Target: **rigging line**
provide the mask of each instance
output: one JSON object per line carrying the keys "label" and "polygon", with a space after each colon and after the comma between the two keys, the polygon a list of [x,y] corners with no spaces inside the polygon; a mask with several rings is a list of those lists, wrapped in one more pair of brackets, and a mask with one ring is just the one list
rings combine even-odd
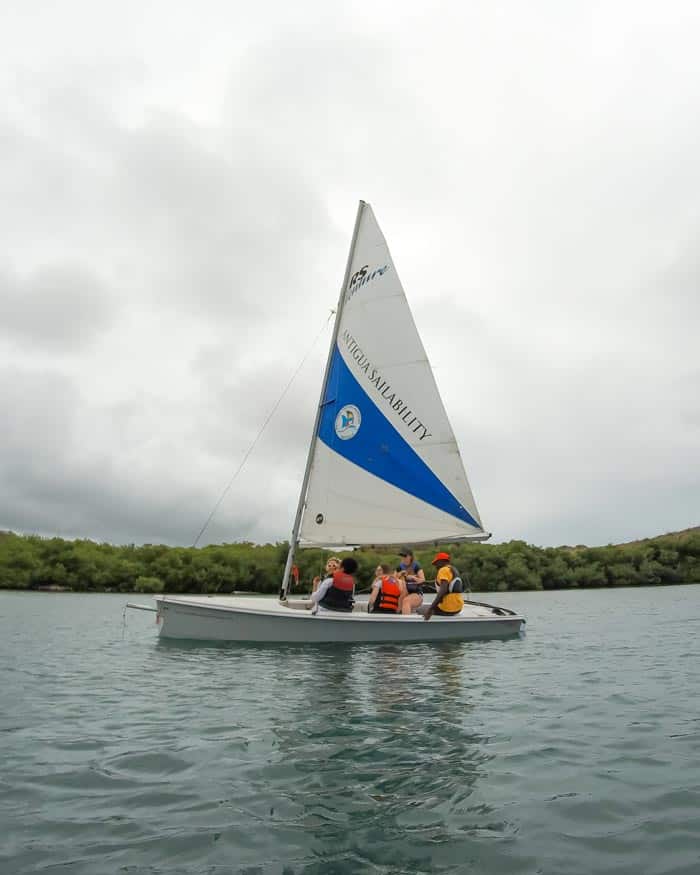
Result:
{"label": "rigging line", "polygon": [[332,309],[327,319],[313,341],[266,418],[256,436],[244,455],[241,462],[217,501],[191,547],[195,548],[233,484],[275,413],[304,364],[335,314],[335,309]]}

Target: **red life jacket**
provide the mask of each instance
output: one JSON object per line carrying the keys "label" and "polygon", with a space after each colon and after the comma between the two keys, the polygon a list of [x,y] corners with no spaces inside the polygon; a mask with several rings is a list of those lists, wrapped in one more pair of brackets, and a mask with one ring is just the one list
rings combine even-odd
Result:
{"label": "red life jacket", "polygon": [[344,592],[352,592],[354,588],[354,578],[350,575],[343,571],[341,570],[334,572],[332,587]]}
{"label": "red life jacket", "polygon": [[379,594],[374,607],[375,612],[397,613],[399,609],[399,598],[401,593],[401,589],[395,578],[387,576],[383,576],[381,580],[381,585]]}
{"label": "red life jacket", "polygon": [[353,576],[341,570],[334,572],[332,579],[332,584],[324,596],[319,603],[323,607],[331,610],[344,611],[352,611],[354,603],[353,594],[355,582]]}

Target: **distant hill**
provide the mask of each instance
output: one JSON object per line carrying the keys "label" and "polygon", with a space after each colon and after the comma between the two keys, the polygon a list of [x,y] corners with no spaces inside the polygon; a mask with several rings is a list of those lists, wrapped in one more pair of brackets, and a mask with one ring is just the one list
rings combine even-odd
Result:
{"label": "distant hill", "polygon": [[700,526],[696,526],[674,532],[670,532],[663,535],[658,535],[643,539],[633,541],[625,542],[619,546],[643,544],[663,539],[685,540],[690,537],[700,535]]}

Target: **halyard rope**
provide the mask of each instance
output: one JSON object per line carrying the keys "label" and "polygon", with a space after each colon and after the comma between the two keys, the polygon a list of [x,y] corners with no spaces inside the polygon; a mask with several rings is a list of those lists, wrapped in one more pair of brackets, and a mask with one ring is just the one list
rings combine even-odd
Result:
{"label": "halyard rope", "polygon": [[196,547],[198,543],[245,464],[286,394],[314,348],[319,339],[326,329],[328,324],[335,314],[335,310],[331,310],[330,314],[292,375],[261,427],[255,438],[245,453],[241,462],[217,501],[194,541],[191,547]]}

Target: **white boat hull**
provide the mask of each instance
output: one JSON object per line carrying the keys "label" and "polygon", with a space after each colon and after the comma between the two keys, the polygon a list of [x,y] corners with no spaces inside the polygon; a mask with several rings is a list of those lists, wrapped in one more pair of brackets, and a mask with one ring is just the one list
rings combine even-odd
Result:
{"label": "white boat hull", "polygon": [[188,640],[318,644],[325,643],[360,643],[437,641],[506,638],[518,636],[524,626],[524,618],[511,614],[498,615],[483,607],[466,606],[461,615],[449,618],[434,616],[427,623],[420,615],[394,616],[370,615],[365,612],[341,613],[324,612],[314,615],[310,611],[283,606],[271,599],[236,597],[161,596],[156,598],[160,633],[163,638]]}

